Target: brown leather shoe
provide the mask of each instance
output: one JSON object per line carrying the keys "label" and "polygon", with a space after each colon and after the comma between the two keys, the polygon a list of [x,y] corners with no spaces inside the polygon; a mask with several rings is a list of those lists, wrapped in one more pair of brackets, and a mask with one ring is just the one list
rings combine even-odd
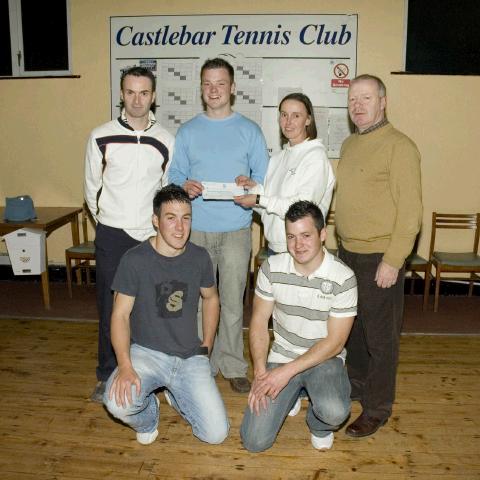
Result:
{"label": "brown leather shoe", "polygon": [[357,419],[348,426],[345,433],[352,437],[363,437],[371,435],[374,433],[387,422],[388,418],[386,419],[382,419],[371,417],[364,413],[362,413]]}
{"label": "brown leather shoe", "polygon": [[250,391],[251,385],[249,381],[246,377],[237,377],[233,378],[230,378],[229,380],[232,390],[238,393],[247,393]]}

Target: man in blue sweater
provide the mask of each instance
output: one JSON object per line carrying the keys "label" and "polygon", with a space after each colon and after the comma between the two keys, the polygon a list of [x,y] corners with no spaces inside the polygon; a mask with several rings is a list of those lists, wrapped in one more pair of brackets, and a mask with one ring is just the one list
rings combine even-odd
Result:
{"label": "man in blue sweater", "polygon": [[233,111],[231,106],[235,88],[233,67],[221,58],[206,60],[201,70],[201,90],[205,111],[184,124],[177,133],[172,163],[168,175],[168,182],[183,186],[192,200],[192,225],[191,242],[206,248],[211,257],[215,273],[218,268],[221,314],[219,327],[211,358],[212,371],[216,373],[220,370],[223,376],[228,379],[233,390],[242,393],[250,391],[250,384],[246,376],[248,366],[243,354],[243,299],[251,249],[251,209],[246,209],[228,200],[204,200],[202,182],[235,182],[236,177],[243,175],[249,176],[258,183],[263,183],[268,161],[268,153],[265,140],[260,128],[256,123]]}

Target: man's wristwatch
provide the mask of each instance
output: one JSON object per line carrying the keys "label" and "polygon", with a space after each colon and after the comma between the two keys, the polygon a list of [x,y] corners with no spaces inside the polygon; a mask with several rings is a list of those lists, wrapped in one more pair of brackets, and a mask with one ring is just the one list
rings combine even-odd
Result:
{"label": "man's wristwatch", "polygon": [[260,194],[257,194],[256,196],[255,205],[258,206],[260,205]]}

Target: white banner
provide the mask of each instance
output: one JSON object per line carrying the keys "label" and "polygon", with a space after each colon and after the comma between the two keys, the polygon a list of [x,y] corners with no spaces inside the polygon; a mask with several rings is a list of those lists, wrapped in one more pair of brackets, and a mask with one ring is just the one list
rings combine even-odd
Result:
{"label": "white banner", "polygon": [[331,158],[338,157],[340,144],[349,133],[347,106],[348,81],[356,75],[357,31],[357,15],[182,15],[167,16],[111,17],[111,91],[112,119],[119,115],[119,83],[122,70],[135,65],[145,66],[153,71],[157,78],[157,117],[161,124],[175,134],[180,125],[202,110],[199,86],[200,67],[206,59],[221,56],[231,63],[235,70],[236,94],[234,109],[257,122],[263,129],[270,151],[277,151],[280,147],[277,108],[280,100],[288,93],[299,91],[309,96],[314,106],[319,136],[327,147]]}

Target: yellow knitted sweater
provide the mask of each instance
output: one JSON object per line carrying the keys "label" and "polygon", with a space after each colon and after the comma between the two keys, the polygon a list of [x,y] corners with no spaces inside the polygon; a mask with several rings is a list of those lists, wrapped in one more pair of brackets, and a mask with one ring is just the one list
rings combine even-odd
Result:
{"label": "yellow knitted sweater", "polygon": [[336,230],[345,249],[357,253],[384,253],[383,260],[390,265],[400,269],[411,251],[422,220],[420,157],[417,147],[408,137],[397,130],[390,123],[365,135],[354,134],[347,138],[342,146],[337,172],[337,189],[335,213]]}

